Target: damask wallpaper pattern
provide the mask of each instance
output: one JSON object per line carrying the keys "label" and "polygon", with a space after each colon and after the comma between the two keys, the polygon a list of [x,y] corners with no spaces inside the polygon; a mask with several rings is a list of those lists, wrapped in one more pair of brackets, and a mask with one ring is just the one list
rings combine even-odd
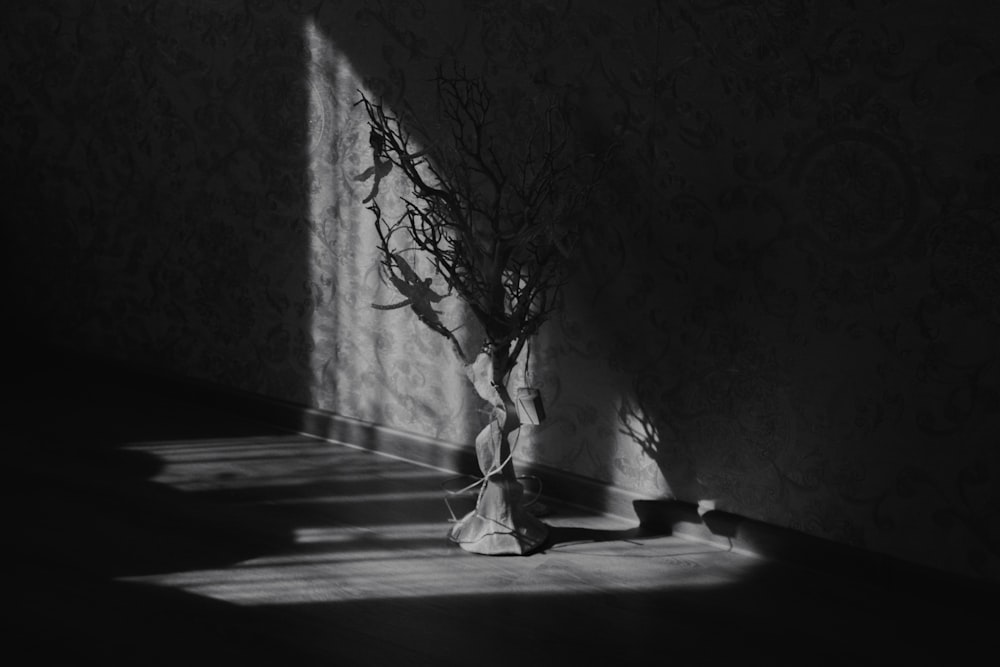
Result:
{"label": "damask wallpaper pattern", "polygon": [[[313,1],[122,2],[9,2],[2,11],[3,134],[13,225],[14,296],[26,337],[104,353],[444,440],[466,443],[478,428],[477,402],[441,341],[404,310],[376,311],[370,305],[397,299],[378,279],[365,199],[375,188],[366,129],[355,103],[359,89],[434,117],[428,75],[437,63],[457,60],[491,78],[501,104],[555,94],[571,108],[577,140],[614,156],[585,222],[588,233],[561,315],[546,325],[532,349],[531,379],[543,392],[551,419],[521,439],[521,457],[646,494],[713,501],[720,509],[946,569],[994,578],[1000,573],[1000,454],[1000,145],[994,119],[1000,116],[1000,15],[994,3],[872,0],[687,0],[623,3],[536,1],[395,2]],[[389,174],[377,184],[379,201],[390,207],[406,189]],[[454,299],[444,301],[449,322],[463,323],[463,311]],[[462,334],[473,345],[477,334],[467,322]]]}

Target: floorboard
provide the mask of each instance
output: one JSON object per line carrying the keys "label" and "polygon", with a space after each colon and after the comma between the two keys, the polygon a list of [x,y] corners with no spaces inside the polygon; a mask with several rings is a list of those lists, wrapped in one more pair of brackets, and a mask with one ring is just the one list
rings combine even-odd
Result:
{"label": "floorboard", "polygon": [[768,561],[645,529],[635,521],[593,514],[546,499],[553,538],[542,552],[524,559],[470,556],[447,541],[448,515],[443,488],[462,483],[451,473],[266,427],[178,396],[95,376],[80,380],[80,393],[57,407],[29,385],[6,405],[13,416],[7,446],[10,525],[5,550],[13,559],[9,600],[11,652],[24,651],[26,664],[182,665],[491,665],[638,664],[721,665],[734,663],[803,665],[968,664],[995,657],[996,599],[923,588],[919,580],[904,589]]}

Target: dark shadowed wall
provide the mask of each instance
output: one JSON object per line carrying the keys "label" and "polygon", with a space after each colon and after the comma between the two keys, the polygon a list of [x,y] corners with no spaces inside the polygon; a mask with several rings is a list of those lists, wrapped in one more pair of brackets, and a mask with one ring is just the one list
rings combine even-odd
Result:
{"label": "dark shadowed wall", "polygon": [[[25,2],[4,4],[0,53],[8,220],[11,318],[28,360],[53,344],[94,351],[444,440],[466,443],[477,426],[476,404],[442,342],[405,310],[375,311],[369,305],[394,300],[379,283],[364,199],[372,191],[366,129],[355,103],[358,90],[432,110],[427,76],[442,59],[457,58],[491,77],[503,105],[554,93],[571,105],[578,140],[594,148],[615,147],[606,180],[588,211],[588,236],[561,315],[549,323],[532,349],[532,381],[541,387],[552,418],[522,440],[521,457],[654,497],[672,496],[945,569],[995,578],[1000,574],[1000,344],[1000,42],[1000,13],[995,2],[866,1],[481,2]],[[380,186],[379,200],[390,207],[404,187],[390,175]],[[461,323],[462,308],[452,303],[445,315]],[[52,378],[60,392],[72,379]]]}

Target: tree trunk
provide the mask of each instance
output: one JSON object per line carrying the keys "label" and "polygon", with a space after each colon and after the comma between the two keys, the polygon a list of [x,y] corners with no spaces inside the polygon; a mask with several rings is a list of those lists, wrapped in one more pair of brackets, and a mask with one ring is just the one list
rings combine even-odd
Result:
{"label": "tree trunk", "polygon": [[520,428],[520,421],[514,404],[505,386],[508,361],[506,350],[495,347],[490,354],[482,352],[469,368],[468,374],[480,396],[492,404],[492,419],[476,438],[477,458],[483,477],[476,508],[456,523],[450,533],[450,538],[466,550],[475,553],[491,555],[526,555],[540,548],[548,536],[548,526],[528,512],[523,501],[523,489],[517,480],[511,455],[512,445],[509,438]]}

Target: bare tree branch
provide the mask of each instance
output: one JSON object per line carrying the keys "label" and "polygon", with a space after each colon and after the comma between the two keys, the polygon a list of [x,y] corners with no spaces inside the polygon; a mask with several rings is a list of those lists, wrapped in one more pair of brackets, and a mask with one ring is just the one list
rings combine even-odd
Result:
{"label": "bare tree branch", "polygon": [[[367,203],[377,229],[384,278],[405,295],[423,322],[450,340],[464,362],[468,363],[456,339],[425,302],[432,279],[403,269],[401,248],[414,248],[458,296],[464,300],[485,331],[485,345],[501,356],[500,369],[504,376],[512,369],[525,343],[553,312],[568,270],[567,258],[579,233],[578,216],[600,171],[600,161],[587,154],[570,155],[568,123],[555,102],[534,114],[524,113],[502,125],[494,96],[484,80],[455,67],[451,72],[438,71],[435,82],[445,133],[433,135],[408,108],[402,117],[394,116],[362,93],[358,103],[364,106],[368,119],[375,175],[386,172],[388,164],[401,172],[412,188],[400,217],[388,220],[376,200],[377,186]],[[581,178],[575,168],[585,161],[592,161],[591,178]],[[518,136],[496,135],[510,126],[523,130]]]}

